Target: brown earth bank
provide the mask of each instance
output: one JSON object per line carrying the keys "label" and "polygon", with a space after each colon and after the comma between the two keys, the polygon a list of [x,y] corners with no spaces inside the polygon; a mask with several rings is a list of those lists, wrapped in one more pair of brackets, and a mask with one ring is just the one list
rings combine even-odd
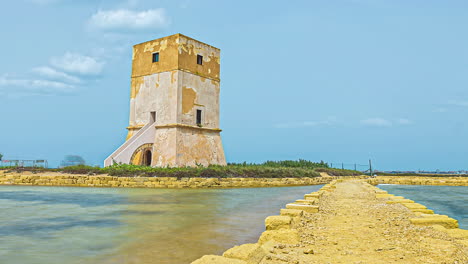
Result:
{"label": "brown earth bank", "polygon": [[68,174],[53,172],[36,173],[26,172],[18,173],[4,171],[0,171],[0,185],[23,185],[28,186],[32,185],[43,186],[59,186],[82,187],[118,187],[141,188],[227,188],[250,187],[268,187],[291,186],[301,186],[323,184],[329,183],[333,180],[341,178],[367,178],[367,176],[329,176],[325,173],[321,173],[321,177],[285,178],[208,178],[194,177],[190,178],[164,177],[120,177],[104,175],[100,175],[92,176],[88,175]]}
{"label": "brown earth bank", "polygon": [[325,186],[318,192],[310,194],[283,209],[280,216],[271,216],[266,219],[266,230],[257,243],[238,246],[228,250],[221,256],[208,255],[196,260],[192,264],[219,263],[248,264],[255,263],[267,264],[300,263],[411,263],[468,263],[468,231],[457,228],[457,221],[446,216],[437,215],[423,206],[402,197],[394,196],[368,184],[361,180],[348,180],[343,182],[333,183]]}
{"label": "brown earth bank", "polygon": [[368,182],[374,185],[381,184],[392,184],[413,185],[435,185],[458,186],[468,186],[468,177],[454,176],[453,175],[449,176],[435,177],[413,176],[379,176],[369,179]]}

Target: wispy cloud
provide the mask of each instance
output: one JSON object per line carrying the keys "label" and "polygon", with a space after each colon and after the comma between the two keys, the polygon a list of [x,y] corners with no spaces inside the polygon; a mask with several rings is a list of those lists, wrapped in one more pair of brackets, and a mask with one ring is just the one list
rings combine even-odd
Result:
{"label": "wispy cloud", "polygon": [[329,125],[335,124],[337,120],[336,117],[329,117],[325,120],[321,121],[306,121],[288,122],[275,124],[275,128],[296,128],[311,127]]}
{"label": "wispy cloud", "polygon": [[404,125],[408,125],[412,124],[412,121],[408,119],[404,118],[399,118],[401,119],[397,119],[396,122],[397,124]]}
{"label": "wispy cloud", "polygon": [[413,123],[412,121],[406,118],[401,118],[392,120],[378,117],[373,117],[375,118],[370,118],[361,120],[360,123],[361,125],[379,127],[391,127],[395,125],[409,125]]}
{"label": "wispy cloud", "polygon": [[443,107],[439,107],[435,109],[431,112],[439,113],[443,113],[448,112],[448,109]]}
{"label": "wispy cloud", "polygon": [[451,100],[447,103],[448,105],[457,106],[464,107],[468,107],[468,100]]}
{"label": "wispy cloud", "polygon": [[127,9],[105,10],[101,10],[91,16],[88,22],[88,26],[92,29],[113,31],[116,30],[133,30],[156,29],[160,29],[166,27],[170,22],[165,10],[162,7],[157,9],[151,9],[143,11],[135,11]]}
{"label": "wispy cloud", "polygon": [[17,78],[11,77],[8,75],[0,76],[0,93],[5,94],[28,95],[42,95],[61,94],[65,94],[70,93],[75,91],[76,87],[72,85],[62,82],[39,79]]}
{"label": "wispy cloud", "polygon": [[383,118],[367,118],[369,119],[364,119],[360,121],[361,124],[369,126],[384,127],[389,127],[393,125],[391,121],[388,120]]}
{"label": "wispy cloud", "polygon": [[61,1],[59,0],[31,0],[29,1],[35,4],[37,4],[44,5],[56,3]]}
{"label": "wispy cloud", "polygon": [[62,56],[58,57],[53,57],[50,61],[52,66],[66,72],[74,74],[89,75],[97,75],[101,73],[103,69],[104,63],[93,57],[85,56],[80,54],[68,52]]}
{"label": "wispy cloud", "polygon": [[36,73],[45,78],[49,78],[49,79],[67,82],[72,83],[79,83],[82,81],[78,77],[59,71],[48,66],[43,66],[41,67],[37,67],[32,70],[35,74]]}
{"label": "wispy cloud", "polygon": [[34,68],[25,74],[18,76],[17,75],[5,74],[0,76],[0,93],[3,94],[15,96],[40,95],[59,95],[75,93],[79,90],[80,86],[98,76],[103,70],[104,63],[96,58],[68,52],[62,56],[50,58],[50,65],[43,66]]}

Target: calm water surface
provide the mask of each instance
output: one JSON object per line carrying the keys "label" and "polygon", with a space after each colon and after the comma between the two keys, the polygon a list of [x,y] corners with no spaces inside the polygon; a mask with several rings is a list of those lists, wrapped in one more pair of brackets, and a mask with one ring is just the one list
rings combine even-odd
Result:
{"label": "calm water surface", "polygon": [[279,214],[279,209],[289,202],[303,197],[303,194],[318,190],[322,185],[299,187],[186,190],[182,189],[141,189],[97,188],[42,187],[0,186],[0,263],[45,264],[137,263],[188,263],[205,254],[218,254],[235,245],[255,242],[264,230],[264,220],[266,216]]}
{"label": "calm water surface", "polygon": [[381,185],[378,185],[378,187],[389,192],[389,193],[404,197],[415,201],[424,205],[438,214],[444,214],[458,220],[460,228],[468,229],[468,187],[464,186],[435,186],[413,185],[390,185],[385,184]]}

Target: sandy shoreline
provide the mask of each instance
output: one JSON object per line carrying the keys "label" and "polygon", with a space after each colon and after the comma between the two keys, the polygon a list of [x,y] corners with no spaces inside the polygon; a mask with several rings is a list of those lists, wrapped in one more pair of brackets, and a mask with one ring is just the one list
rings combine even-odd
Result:
{"label": "sandy shoreline", "polygon": [[224,257],[206,256],[194,262],[198,264],[205,263],[260,263],[265,264],[294,263],[468,263],[468,230],[454,229],[456,220],[443,216],[436,216],[412,201],[391,195],[362,181],[344,181],[325,188],[316,194],[321,198],[315,199],[313,195],[295,203],[308,203],[319,208],[319,213],[310,213],[293,210],[289,212],[282,211],[282,216],[269,217],[266,221],[267,229],[257,243],[244,245],[225,251]]}

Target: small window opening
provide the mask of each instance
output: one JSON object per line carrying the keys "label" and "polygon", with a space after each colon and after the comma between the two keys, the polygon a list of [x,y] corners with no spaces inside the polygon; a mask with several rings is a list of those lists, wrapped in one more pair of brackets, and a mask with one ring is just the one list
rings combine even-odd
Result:
{"label": "small window opening", "polygon": [[150,112],[150,123],[154,123],[156,120],[156,112]]}
{"label": "small window opening", "polygon": [[199,126],[203,125],[202,124],[202,110],[197,110],[196,115],[196,124]]}
{"label": "small window opening", "polygon": [[202,65],[203,63],[203,56],[201,55],[197,55],[197,64]]}
{"label": "small window opening", "polygon": [[159,52],[155,53],[153,53],[152,56],[152,62],[154,63],[155,62],[159,62]]}

